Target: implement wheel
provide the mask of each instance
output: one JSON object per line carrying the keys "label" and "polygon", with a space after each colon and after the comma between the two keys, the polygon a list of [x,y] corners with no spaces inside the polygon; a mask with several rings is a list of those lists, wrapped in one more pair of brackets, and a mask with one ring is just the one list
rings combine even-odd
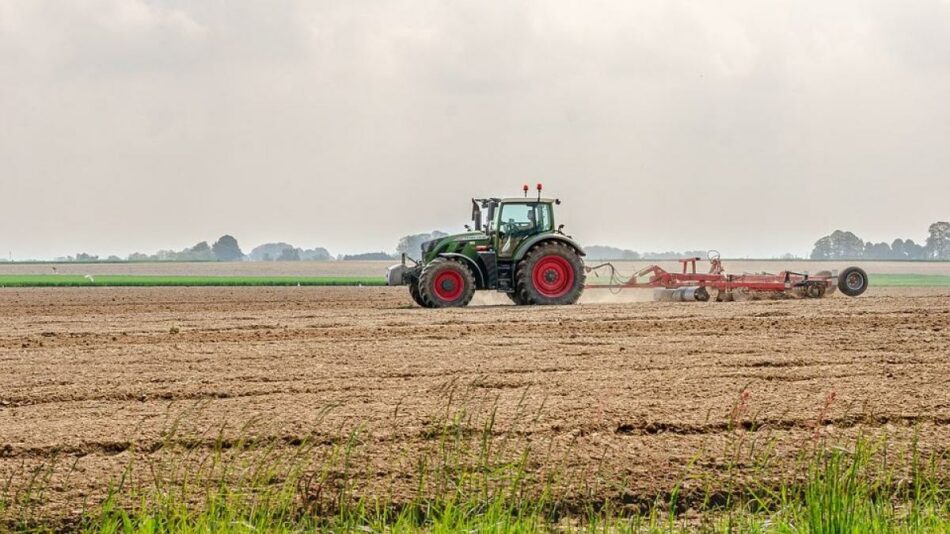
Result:
{"label": "implement wheel", "polygon": [[422,301],[430,304],[432,308],[459,307],[468,305],[474,295],[475,287],[474,276],[468,267],[452,259],[436,258],[424,266],[419,278],[418,289]]}
{"label": "implement wheel", "polygon": [[[818,272],[813,276],[816,278],[832,278],[832,272],[827,270],[823,270]],[[825,295],[830,297],[837,289],[836,285],[832,283],[826,286],[826,290]]]}
{"label": "implement wheel", "polygon": [[848,267],[841,272],[838,277],[838,289],[845,295],[853,297],[857,296],[865,292],[868,286],[868,277],[865,271],[857,267]]}
{"label": "implement wheel", "polygon": [[585,275],[581,259],[575,249],[559,242],[554,241],[542,244],[530,250],[517,267],[516,282],[516,297],[526,304],[555,305],[575,304],[583,291]]}
{"label": "implement wheel", "polygon": [[807,284],[804,289],[804,293],[807,298],[821,298],[825,296],[826,289],[825,285],[821,284]]}

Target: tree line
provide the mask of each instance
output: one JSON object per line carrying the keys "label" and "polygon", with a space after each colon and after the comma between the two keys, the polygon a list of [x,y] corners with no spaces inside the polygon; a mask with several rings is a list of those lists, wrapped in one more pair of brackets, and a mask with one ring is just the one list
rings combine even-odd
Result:
{"label": "tree line", "polygon": [[387,260],[398,257],[387,252],[368,252],[333,256],[326,248],[320,247],[309,249],[301,248],[285,242],[267,243],[257,246],[245,255],[236,238],[230,235],[224,235],[212,244],[202,241],[193,246],[178,250],[164,249],[151,254],[135,252],[124,258],[113,255],[103,258],[99,256],[83,252],[75,255],[55,258],[55,261],[70,262],[95,262],[99,261],[116,262],[128,261],[133,262],[158,262],[162,261],[177,262],[210,261],[331,261]]}
{"label": "tree line", "polygon": [[809,258],[816,260],[855,259],[894,260],[950,260],[950,222],[940,222],[932,223],[928,230],[928,236],[924,244],[917,244],[911,239],[896,239],[889,244],[885,242],[874,243],[870,241],[866,242],[852,232],[837,230],[819,239],[815,244]]}
{"label": "tree line", "polygon": [[[447,232],[435,231],[404,236],[397,243],[395,255],[384,251],[333,256],[326,248],[303,249],[284,242],[266,243],[256,247],[245,255],[235,237],[225,234],[211,244],[203,241],[179,251],[171,250],[160,250],[153,254],[133,253],[126,258],[110,256],[103,261],[282,261],[387,260],[397,258],[402,252],[417,260],[421,253],[421,245],[427,241],[447,237]],[[810,255],[815,260],[859,259],[894,260],[950,260],[950,222],[934,222],[928,229],[929,234],[924,244],[917,244],[911,239],[896,239],[890,243],[865,241],[850,231],[837,230],[817,240]],[[658,260],[705,256],[705,251],[640,252],[610,246],[594,245],[586,248],[587,260]],[[80,253],[74,256],[60,257],[55,261],[102,261],[99,256],[86,253]]]}

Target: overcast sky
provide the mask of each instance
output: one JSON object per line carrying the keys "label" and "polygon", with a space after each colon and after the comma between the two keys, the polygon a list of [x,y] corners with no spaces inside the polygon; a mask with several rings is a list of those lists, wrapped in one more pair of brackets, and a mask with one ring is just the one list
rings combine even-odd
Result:
{"label": "overcast sky", "polygon": [[437,229],[457,230],[468,220],[471,196],[518,195],[522,183],[542,181],[548,195],[562,198],[558,219],[578,240],[645,250],[720,249],[725,256],[807,254],[816,238],[840,227],[876,241],[908,236],[922,242],[931,221],[950,219],[950,1],[631,2],[339,1],[0,0],[0,248],[3,256],[46,258],[86,251],[103,255],[186,247],[230,232],[244,248],[279,239],[304,247],[325,246],[335,253],[394,248],[400,235]]}

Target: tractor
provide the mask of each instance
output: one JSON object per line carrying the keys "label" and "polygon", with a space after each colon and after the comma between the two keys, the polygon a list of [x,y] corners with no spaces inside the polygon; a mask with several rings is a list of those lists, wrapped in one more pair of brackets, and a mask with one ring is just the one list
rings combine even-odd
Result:
{"label": "tractor", "polygon": [[528,198],[528,185],[523,186],[524,198],[494,198],[472,199],[472,219],[474,228],[466,226],[468,232],[428,241],[421,245],[421,258],[417,261],[403,254],[401,263],[390,267],[387,272],[388,285],[408,285],[411,297],[418,305],[428,308],[460,307],[469,304],[476,290],[495,290],[505,293],[516,305],[564,305],[577,303],[585,286],[584,251],[578,243],[562,232],[564,225],[555,225],[554,206],[560,204],[560,200],[541,197],[542,185],[537,184],[537,197]]}

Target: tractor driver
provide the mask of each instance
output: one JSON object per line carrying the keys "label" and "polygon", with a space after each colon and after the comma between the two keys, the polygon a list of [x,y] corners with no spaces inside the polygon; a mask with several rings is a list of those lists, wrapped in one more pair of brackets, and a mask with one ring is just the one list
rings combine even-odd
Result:
{"label": "tractor driver", "polygon": [[537,226],[535,212],[529,209],[526,213],[526,221],[517,221],[513,218],[508,218],[507,229],[507,233],[512,234],[530,234],[535,228]]}

